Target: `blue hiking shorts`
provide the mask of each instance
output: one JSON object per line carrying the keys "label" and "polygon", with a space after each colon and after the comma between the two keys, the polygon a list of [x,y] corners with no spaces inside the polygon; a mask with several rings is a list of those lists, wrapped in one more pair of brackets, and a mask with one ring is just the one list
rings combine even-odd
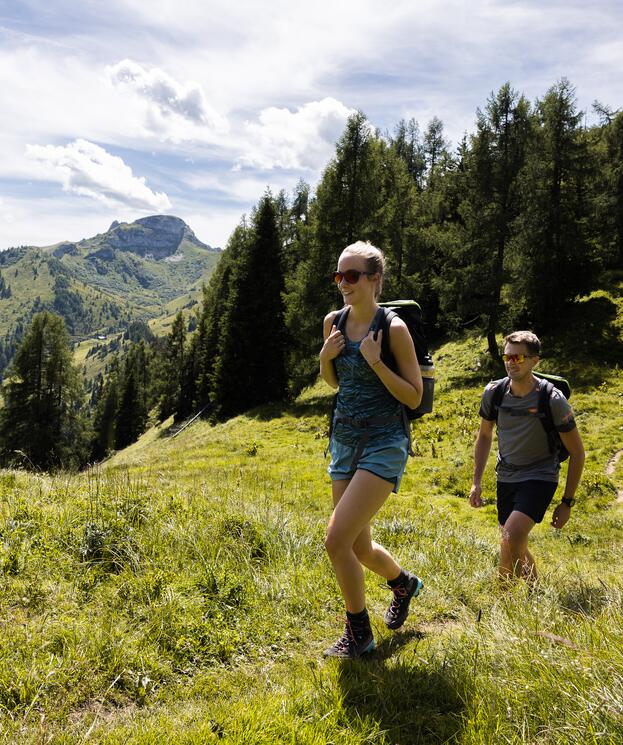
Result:
{"label": "blue hiking shorts", "polygon": [[357,450],[356,446],[345,445],[333,437],[328,448],[331,455],[331,462],[327,470],[332,481],[345,480],[351,479],[357,469],[366,470],[393,484],[392,492],[397,493],[405,470],[408,457],[408,438],[405,436],[399,439],[386,440],[380,442],[372,440],[366,444],[355,467],[352,469],[352,462]]}

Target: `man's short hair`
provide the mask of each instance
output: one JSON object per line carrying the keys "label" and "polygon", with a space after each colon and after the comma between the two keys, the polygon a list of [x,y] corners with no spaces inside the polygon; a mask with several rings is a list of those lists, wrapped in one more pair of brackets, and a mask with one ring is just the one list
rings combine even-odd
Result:
{"label": "man's short hair", "polygon": [[522,330],[518,331],[515,331],[507,335],[504,339],[504,347],[507,343],[518,344],[522,343],[526,345],[529,353],[535,355],[539,356],[541,352],[541,344],[539,339],[533,332],[526,330]]}

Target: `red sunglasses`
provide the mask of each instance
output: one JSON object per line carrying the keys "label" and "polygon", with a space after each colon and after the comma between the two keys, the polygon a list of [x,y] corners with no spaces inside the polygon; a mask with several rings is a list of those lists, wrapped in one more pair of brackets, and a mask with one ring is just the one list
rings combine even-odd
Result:
{"label": "red sunglasses", "polygon": [[360,271],[358,270],[351,269],[344,272],[337,271],[333,272],[332,277],[336,284],[340,284],[344,279],[349,284],[353,285],[357,283],[362,275],[373,276],[375,272]]}

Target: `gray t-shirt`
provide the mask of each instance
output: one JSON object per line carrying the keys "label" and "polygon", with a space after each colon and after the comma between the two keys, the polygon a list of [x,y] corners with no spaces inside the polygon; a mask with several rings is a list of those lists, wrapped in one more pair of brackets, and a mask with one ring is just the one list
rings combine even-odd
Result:
{"label": "gray t-shirt", "polygon": [[[508,385],[499,408],[497,423],[498,441],[498,456],[496,468],[498,481],[514,483],[529,480],[543,480],[557,483],[560,466],[557,456],[550,451],[544,427],[538,416],[538,403],[541,380],[533,390],[524,397],[513,396]],[[554,424],[558,432],[569,432],[576,427],[572,408],[562,393],[554,387],[550,399],[550,406]],[[495,421],[496,417],[492,404],[494,387],[502,382],[498,380],[488,384],[483,392],[479,415],[488,421]]]}

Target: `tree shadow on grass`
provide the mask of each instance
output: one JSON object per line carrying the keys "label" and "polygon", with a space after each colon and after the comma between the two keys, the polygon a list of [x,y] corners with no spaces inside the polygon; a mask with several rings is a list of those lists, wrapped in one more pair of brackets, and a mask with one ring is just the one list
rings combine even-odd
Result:
{"label": "tree shadow on grass", "polygon": [[303,400],[299,399],[292,401],[277,402],[266,404],[252,409],[245,413],[249,417],[261,421],[268,421],[288,414],[298,418],[308,416],[320,416],[325,415],[328,417],[331,411],[331,395],[316,395],[307,397]]}
{"label": "tree shadow on grass", "polygon": [[623,365],[623,344],[617,324],[617,306],[608,297],[597,295],[571,304],[551,330],[546,346],[546,352],[540,367],[547,370],[548,360],[557,365],[565,376],[572,380],[574,388],[592,388],[602,383],[605,375],[604,364],[612,367]]}
{"label": "tree shadow on grass", "polygon": [[393,745],[427,745],[457,741],[462,727],[463,700],[441,666],[437,669],[427,665],[414,654],[398,654],[401,648],[411,641],[423,638],[424,634],[418,630],[399,633],[383,641],[366,660],[342,660],[339,672],[339,681],[342,691],[344,705],[350,716],[363,718],[371,717],[386,734],[387,741]]}

